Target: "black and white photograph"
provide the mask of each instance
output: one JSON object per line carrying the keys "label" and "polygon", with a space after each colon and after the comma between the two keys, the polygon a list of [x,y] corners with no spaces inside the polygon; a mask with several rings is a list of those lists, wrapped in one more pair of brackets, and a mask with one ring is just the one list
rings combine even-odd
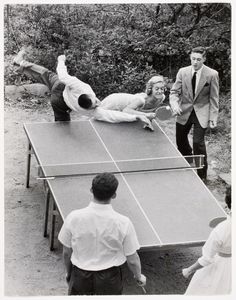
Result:
{"label": "black and white photograph", "polygon": [[1,109],[2,131],[1,226],[2,236],[1,297],[94,296],[201,296],[217,296],[228,299],[233,297],[234,291],[232,280],[235,271],[232,267],[232,229],[231,188],[233,192],[232,123],[231,97],[233,93],[232,69],[234,6],[233,1],[57,1],[27,1],[5,1],[1,4],[2,94]]}

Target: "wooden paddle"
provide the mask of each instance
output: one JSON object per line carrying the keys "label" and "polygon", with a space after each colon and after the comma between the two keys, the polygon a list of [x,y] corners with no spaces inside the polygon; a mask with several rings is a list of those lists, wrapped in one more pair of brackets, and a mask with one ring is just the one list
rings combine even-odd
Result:
{"label": "wooden paddle", "polygon": [[173,117],[174,115],[172,110],[170,106],[166,105],[168,106],[162,106],[157,109],[156,108],[155,114],[157,119],[162,120],[162,121],[167,120]]}

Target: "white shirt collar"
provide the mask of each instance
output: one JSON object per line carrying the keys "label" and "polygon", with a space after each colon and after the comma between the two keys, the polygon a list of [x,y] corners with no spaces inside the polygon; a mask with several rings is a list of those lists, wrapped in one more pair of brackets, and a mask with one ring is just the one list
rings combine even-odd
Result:
{"label": "white shirt collar", "polygon": [[89,207],[96,209],[109,210],[113,209],[112,208],[112,205],[110,204],[103,204],[97,203],[93,201],[91,201],[89,205]]}
{"label": "white shirt collar", "polygon": [[193,76],[194,72],[198,72],[197,73],[196,75],[200,77],[201,75],[201,71],[202,73],[203,65],[199,70],[195,71],[193,67],[192,68],[192,76]]}

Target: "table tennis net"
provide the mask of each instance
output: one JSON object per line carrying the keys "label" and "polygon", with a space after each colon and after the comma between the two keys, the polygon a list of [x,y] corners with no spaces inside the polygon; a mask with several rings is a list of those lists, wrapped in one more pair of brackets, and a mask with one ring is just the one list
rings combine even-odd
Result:
{"label": "table tennis net", "polygon": [[168,157],[157,158],[139,159],[126,160],[108,161],[95,162],[75,163],[69,164],[47,165],[39,166],[43,174],[40,178],[59,177],[75,176],[96,175],[100,173],[107,172],[116,174],[123,173],[151,172],[166,171],[177,170],[198,169],[203,168],[204,159],[204,155],[196,155],[192,156]]}

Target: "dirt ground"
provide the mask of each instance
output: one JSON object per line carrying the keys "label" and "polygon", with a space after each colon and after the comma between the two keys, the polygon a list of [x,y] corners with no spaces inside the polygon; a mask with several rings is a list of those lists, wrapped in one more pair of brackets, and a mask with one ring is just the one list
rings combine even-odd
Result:
{"label": "dirt ground", "polygon": [[[65,280],[65,272],[62,259],[62,249],[58,242],[54,251],[49,251],[49,239],[43,237],[44,195],[43,185],[36,180],[36,161],[32,158],[31,184],[29,189],[25,189],[26,152],[27,140],[23,128],[23,122],[53,121],[53,114],[49,105],[42,105],[33,99],[28,107],[15,103],[5,102],[4,122],[5,134],[5,250],[5,296],[62,296],[67,294],[67,286]],[[195,262],[201,253],[201,247],[178,249],[166,251],[159,251],[140,253],[143,271],[147,278],[147,294],[166,295],[184,293],[189,281],[182,277],[181,269]],[[225,185],[211,169],[209,175],[209,188],[222,205]],[[124,295],[143,295],[142,289],[136,285],[129,270],[124,265]],[[161,125],[174,142],[174,120]],[[59,219],[57,226],[59,229],[61,221]],[[72,115],[72,119],[78,119],[78,117]]]}

